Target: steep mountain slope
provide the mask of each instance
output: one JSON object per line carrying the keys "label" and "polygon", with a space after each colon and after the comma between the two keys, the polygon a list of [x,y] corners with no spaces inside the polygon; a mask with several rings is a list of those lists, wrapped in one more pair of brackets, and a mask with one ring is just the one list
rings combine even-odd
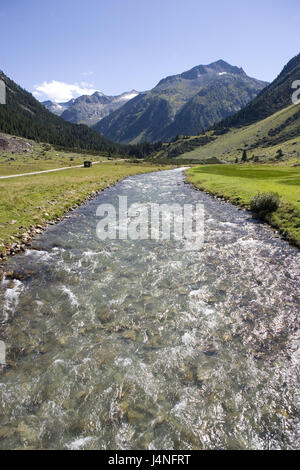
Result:
{"label": "steep mountain slope", "polygon": [[6,105],[0,105],[0,131],[38,141],[41,141],[68,148],[76,148],[81,149],[114,152],[120,151],[120,147],[98,133],[84,125],[78,125],[72,124],[53,114],[49,111],[29,93],[20,87],[6,76],[3,72],[0,72],[0,79],[3,80],[6,86]]}
{"label": "steep mountain slope", "polygon": [[52,101],[46,101],[42,103],[48,110],[55,114],[60,116],[67,121],[78,124],[85,124],[91,127],[102,119],[121,107],[130,100],[139,94],[137,91],[133,90],[132,91],[123,93],[121,95],[113,96],[108,96],[98,91],[91,95],[83,95],[77,98],[64,103],[56,103]]}
{"label": "steep mountain slope", "polygon": [[[209,160],[230,161],[240,160],[242,153],[246,150],[248,159],[265,163],[271,161],[282,162],[286,161],[300,163],[300,104],[291,104],[291,97],[294,90],[291,86],[294,80],[299,79],[299,70],[300,54],[288,62],[278,77],[251,102],[235,114],[219,123],[203,134],[189,137],[179,136],[168,144],[164,143],[155,158],[166,160],[176,158],[182,160],[205,162]],[[258,119],[262,115],[267,117]],[[275,110],[274,114],[270,110]]]}
{"label": "steep mountain slope", "polygon": [[267,117],[292,104],[291,98],[293,93],[292,84],[295,80],[300,80],[300,54],[299,54],[290,60],[279,75],[270,85],[263,89],[257,97],[237,113],[221,122],[215,127],[219,128],[234,127],[251,124]]}
{"label": "steep mountain slope", "polygon": [[42,103],[46,108],[49,111],[58,116],[61,116],[64,111],[66,110],[74,103],[75,99],[73,99],[67,102],[63,102],[59,103],[49,100],[42,102]]}
{"label": "steep mountain slope", "polygon": [[187,139],[179,138],[175,141],[164,145],[157,155],[156,159],[168,159],[177,158],[183,160],[205,162],[209,159],[217,159],[220,161],[229,161],[234,162],[237,157],[240,161],[244,149],[247,153],[248,159],[264,163],[272,160],[278,162],[278,152],[281,148],[283,155],[281,161],[290,160],[300,161],[300,105],[291,105],[262,120],[247,126],[232,129],[227,133],[220,135],[213,131],[209,131],[205,135],[192,137]]}
{"label": "steep mountain slope", "polygon": [[239,109],[256,96],[258,92],[265,87],[266,83],[247,76],[241,68],[232,66],[222,60],[208,65],[201,65],[181,74],[168,77],[160,81],[156,87],[149,91],[141,94],[113,113],[95,125],[94,129],[119,142],[126,143],[134,143],[146,141],[170,140],[178,134],[183,134],[191,135],[204,129]]}
{"label": "steep mountain slope", "polygon": [[242,82],[238,76],[229,76],[227,75],[219,77],[210,84],[206,85],[203,89],[187,102],[177,114],[173,122],[165,131],[165,135],[166,141],[172,135],[182,134],[187,135],[194,135],[198,133],[199,129],[208,129],[212,122],[218,122],[225,116],[236,112],[251,100],[257,96],[257,85],[250,79],[245,76]]}
{"label": "steep mountain slope", "polygon": [[78,98],[70,105],[67,108],[61,115],[62,118],[68,121],[79,124],[80,123],[92,126],[111,113],[121,107],[130,100],[139,94],[133,89],[131,92],[126,92],[117,96],[107,96],[100,92],[96,92],[90,96],[85,95]]}

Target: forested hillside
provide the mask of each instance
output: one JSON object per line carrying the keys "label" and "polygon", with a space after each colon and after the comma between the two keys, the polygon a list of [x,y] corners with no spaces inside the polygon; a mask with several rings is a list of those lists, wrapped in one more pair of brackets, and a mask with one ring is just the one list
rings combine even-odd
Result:
{"label": "forested hillside", "polygon": [[97,132],[90,129],[84,125],[78,125],[67,122],[63,119],[51,113],[28,92],[9,79],[3,72],[0,72],[0,79],[3,80],[6,86],[6,105],[0,105],[0,131],[6,133],[23,137],[37,141],[46,142],[66,148],[75,148],[89,150],[112,152],[116,153],[123,151],[120,146],[114,143]]}

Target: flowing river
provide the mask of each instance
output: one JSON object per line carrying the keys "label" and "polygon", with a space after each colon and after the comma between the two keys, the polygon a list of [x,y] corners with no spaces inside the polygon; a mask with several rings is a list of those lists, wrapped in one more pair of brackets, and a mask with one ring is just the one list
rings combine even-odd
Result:
{"label": "flowing river", "polygon": [[[296,449],[300,445],[299,428],[297,366],[299,339],[298,322],[300,287],[300,254],[267,227],[252,219],[249,213],[196,190],[185,184],[183,170],[172,170],[127,178],[75,211],[66,219],[39,236],[27,252],[9,259],[4,269],[18,273],[18,279],[4,279],[0,285],[0,339],[6,343],[6,366],[0,366],[0,449],[34,448],[40,449]],[[205,203],[205,242],[203,248],[196,251],[185,251],[181,241],[127,240],[100,241],[96,235],[96,208],[101,203],[118,204],[118,195],[128,195],[128,203]]]}

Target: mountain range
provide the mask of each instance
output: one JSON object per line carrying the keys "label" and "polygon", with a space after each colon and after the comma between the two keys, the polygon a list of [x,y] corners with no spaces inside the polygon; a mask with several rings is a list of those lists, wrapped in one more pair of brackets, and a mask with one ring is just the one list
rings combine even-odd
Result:
{"label": "mountain range", "polygon": [[[162,80],[153,91],[141,93],[98,123],[95,127],[97,131],[82,124],[74,124],[65,120],[49,111],[28,92],[9,79],[4,73],[0,71],[0,79],[4,81],[6,86],[7,104],[0,106],[0,132],[15,135],[69,149],[100,151],[110,154],[127,155],[137,158],[175,158],[182,154],[187,158],[200,158],[218,154],[225,160],[233,148],[242,149],[266,148],[299,138],[300,130],[300,112],[299,105],[292,105],[293,82],[299,80],[300,72],[300,53],[284,67],[277,78],[268,86],[263,82],[247,77],[243,70],[220,61],[209,65],[196,67],[185,73]],[[164,138],[167,142],[151,144],[146,142],[130,147],[115,143],[99,133],[100,126],[107,127],[109,123],[113,127],[120,141],[141,142],[145,140]],[[232,115],[233,108],[248,100],[253,93],[254,99]],[[172,111],[174,116],[171,122],[165,122],[163,110]],[[293,154],[297,149],[297,142],[292,141],[291,145]],[[63,112],[68,111],[76,100],[72,100]],[[210,132],[198,133],[199,128],[210,129]],[[177,131],[178,137],[169,138]],[[232,114],[222,119],[222,114]],[[209,126],[209,122],[215,122],[213,127]],[[103,95],[98,93],[97,100]],[[191,133],[195,136],[187,137]],[[201,90],[195,93],[200,86]]]}
{"label": "mountain range", "polygon": [[300,157],[299,147],[300,143],[300,104],[293,104],[292,95],[295,89],[292,84],[300,78],[300,53],[289,61],[275,80],[260,92],[256,98],[235,114],[219,122],[207,132],[200,135],[187,138],[180,136],[168,144],[163,144],[161,150],[157,153],[156,158],[169,160],[175,158],[191,161],[206,162],[217,158],[223,161],[233,161],[241,156],[242,152],[246,151],[250,159],[264,163],[272,161],[278,161],[278,158],[288,159],[294,157]]}
{"label": "mountain range", "polygon": [[257,96],[260,91],[269,84],[247,76],[243,69],[229,64],[222,60],[207,65],[200,65],[180,74],[164,78],[151,90],[140,94],[93,126],[94,129],[111,139],[120,143],[137,143],[145,141],[153,142],[158,141],[169,141],[179,134],[192,135],[197,134],[238,111]]}
{"label": "mountain range", "polygon": [[40,142],[46,142],[57,146],[66,148],[90,150],[110,153],[112,152],[117,153],[125,151],[121,147],[85,125],[78,125],[70,123],[48,111],[45,107],[28,92],[19,86],[2,72],[0,70],[0,79],[4,81],[6,88],[6,104],[0,106],[0,130],[1,132],[31,139]]}
{"label": "mountain range", "polygon": [[123,93],[116,96],[108,96],[97,90],[93,95],[84,95],[66,102],[57,103],[49,100],[42,103],[47,109],[58,116],[60,116],[67,121],[78,124],[85,124],[91,127],[105,117],[125,104],[130,100],[136,97],[139,93],[133,89],[132,91]]}

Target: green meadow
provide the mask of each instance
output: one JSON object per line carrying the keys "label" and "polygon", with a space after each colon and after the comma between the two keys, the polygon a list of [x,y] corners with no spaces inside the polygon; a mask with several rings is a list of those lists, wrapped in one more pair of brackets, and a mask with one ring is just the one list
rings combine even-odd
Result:
{"label": "green meadow", "polygon": [[82,165],[84,160],[97,161],[107,161],[107,157],[101,156],[96,156],[88,154],[79,154],[75,152],[66,152],[56,151],[52,148],[48,151],[44,152],[40,145],[34,143],[33,149],[32,153],[29,154],[0,151],[0,176],[4,176],[16,174],[47,170],[64,167],[69,167]]}
{"label": "green meadow", "polygon": [[[155,158],[159,159],[162,158],[167,159],[174,158],[181,161],[205,163],[210,163],[208,159],[216,159],[233,163],[238,159],[239,162],[242,156],[243,150],[247,150],[247,157],[249,161],[265,164],[273,164],[288,165],[300,163],[299,111],[299,106],[292,105],[260,121],[251,125],[233,129],[222,135],[215,135],[213,130],[198,136],[179,136],[177,140],[164,145]],[[282,158],[278,158],[278,151],[282,151]]]}
{"label": "green meadow", "polygon": [[240,165],[229,164],[225,165],[205,165],[198,167],[194,167],[186,171],[187,180],[198,188],[227,199],[235,203],[248,208],[252,197],[258,193],[275,192],[279,194],[281,202],[280,208],[270,216],[270,224],[284,234],[288,240],[300,247],[300,167],[275,165],[271,166],[259,165]]}

